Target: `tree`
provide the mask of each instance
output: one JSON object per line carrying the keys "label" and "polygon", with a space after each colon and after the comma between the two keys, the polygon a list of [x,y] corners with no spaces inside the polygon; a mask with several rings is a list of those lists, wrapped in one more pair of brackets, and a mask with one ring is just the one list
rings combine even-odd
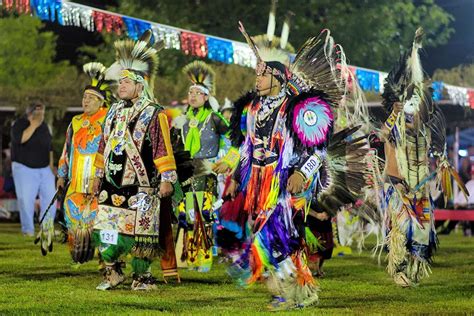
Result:
{"label": "tree", "polygon": [[454,30],[448,26],[454,18],[435,4],[433,0],[422,0],[418,1],[404,0],[379,0],[349,1],[311,0],[311,6],[319,9],[311,10],[299,25],[302,33],[309,33],[314,26],[327,27],[332,31],[336,41],[342,44],[351,63],[355,65],[379,70],[388,71],[404,49],[410,47],[416,29],[421,25],[424,29],[426,34],[424,42],[425,47],[445,44]]}
{"label": "tree", "polygon": [[460,65],[451,69],[436,69],[433,75],[433,80],[439,81],[443,81],[450,84],[466,87],[474,87],[474,64],[467,65]]}
{"label": "tree", "polygon": [[[279,0],[277,12],[277,29],[280,30],[286,12],[291,11],[295,13],[290,34],[290,42],[296,47],[300,47],[308,37],[317,35],[322,28],[329,28],[338,43],[342,44],[352,64],[364,67],[388,71],[402,50],[409,46],[413,38],[415,30],[421,25],[427,33],[424,43],[426,47],[445,44],[454,30],[449,26],[454,17],[435,4],[434,0],[312,0]],[[110,9],[121,13],[145,19],[235,40],[244,41],[237,28],[238,21],[242,20],[251,35],[265,33],[271,0],[253,0],[239,1],[217,0],[175,0],[171,1],[133,0],[120,1],[119,7]]]}
{"label": "tree", "polygon": [[[410,46],[417,26],[424,26],[426,34],[424,46],[434,46],[446,43],[453,30],[449,27],[452,17],[431,0],[366,0],[362,1],[346,0],[333,1],[329,0],[279,0],[277,12],[277,30],[281,29],[286,12],[293,11],[294,16],[290,33],[290,42],[296,47],[301,46],[308,37],[317,35],[322,28],[329,28],[338,43],[342,44],[351,63],[359,66],[388,71],[399,57],[400,51]],[[242,20],[250,34],[255,35],[265,33],[271,0],[234,1],[220,0],[177,0],[169,1],[139,0],[124,0],[116,7],[109,7],[110,10],[131,16],[239,41],[244,40],[237,28],[238,21]],[[185,97],[187,82],[180,70],[185,64],[195,58],[173,50],[160,52],[161,61],[156,89],[156,94],[160,102],[167,103]],[[222,102],[224,97],[234,97],[253,86],[253,76],[251,70],[207,61],[216,66],[218,79],[217,88],[218,100]],[[111,63],[113,59],[113,41],[117,38],[111,35],[104,35],[104,44],[97,47],[87,47],[80,49],[87,57],[85,61],[96,59]]]}
{"label": "tree", "polygon": [[49,115],[61,116],[67,106],[76,105],[80,102],[80,90],[79,85],[82,79],[78,78],[77,70],[66,62],[55,62],[56,46],[56,38],[53,32],[42,32],[42,23],[36,18],[25,16],[15,17],[11,16],[0,18],[0,98],[9,105],[17,106],[19,110],[27,105],[33,100],[41,100],[50,108]]}

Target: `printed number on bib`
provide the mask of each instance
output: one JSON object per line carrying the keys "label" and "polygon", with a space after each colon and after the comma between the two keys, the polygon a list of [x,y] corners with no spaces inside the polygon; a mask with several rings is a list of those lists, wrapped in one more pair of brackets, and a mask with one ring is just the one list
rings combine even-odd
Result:
{"label": "printed number on bib", "polygon": [[301,170],[308,179],[312,177],[319,169],[321,165],[321,161],[319,157],[314,155],[310,157],[302,167]]}
{"label": "printed number on bib", "polygon": [[115,245],[117,245],[118,237],[118,231],[114,230],[101,230],[100,233],[101,242],[104,243]]}

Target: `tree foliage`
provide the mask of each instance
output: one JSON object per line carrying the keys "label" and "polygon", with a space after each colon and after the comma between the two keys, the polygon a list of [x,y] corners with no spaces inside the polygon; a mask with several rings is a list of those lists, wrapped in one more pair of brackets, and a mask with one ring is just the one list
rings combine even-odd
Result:
{"label": "tree foliage", "polygon": [[[286,13],[290,11],[294,13],[290,35],[290,42],[296,47],[301,46],[308,37],[317,35],[322,28],[330,28],[337,42],[342,44],[351,63],[355,65],[382,70],[389,70],[394,61],[398,59],[401,50],[409,46],[417,26],[424,26],[426,33],[425,46],[435,46],[446,43],[453,30],[449,27],[452,17],[431,0],[365,0],[361,1],[347,0],[301,0],[297,2],[288,0],[279,0],[277,12],[277,30],[280,30]],[[117,6],[109,9],[123,14],[178,27],[240,41],[244,40],[237,28],[239,19],[243,22],[250,34],[255,35],[265,33],[271,0],[252,0],[238,1],[216,0],[181,0],[165,1],[143,0],[121,0]],[[185,78],[179,70],[194,57],[184,56],[181,52],[169,50],[160,53],[161,60],[157,90],[157,95],[161,102],[166,103],[184,97]],[[217,69],[218,79],[218,100],[222,102],[225,96],[233,97],[252,86],[253,79],[250,70],[233,66],[219,65]],[[113,55],[113,36],[106,34],[104,44],[98,47],[81,49],[88,57],[110,62]]]}
{"label": "tree foliage", "polygon": [[424,28],[426,34],[424,42],[424,47],[436,46],[446,43],[450,36],[455,31],[448,26],[454,18],[430,0],[413,1],[407,0],[377,0],[349,1],[311,0],[311,5],[318,9],[314,11],[310,11],[309,16],[303,18],[300,29],[302,33],[309,33],[316,25],[318,29],[325,27],[331,30],[336,41],[342,44],[352,64],[359,66],[381,70],[388,71],[399,56],[400,52],[410,46],[416,29],[420,26]]}
{"label": "tree foliage", "polygon": [[434,72],[433,76],[433,80],[443,81],[450,84],[457,85],[465,87],[474,87],[474,64],[470,64],[468,65],[460,65],[451,69],[439,69]]}
{"label": "tree foliage", "polygon": [[[289,41],[296,47],[301,46],[308,37],[317,35],[322,28],[330,28],[337,42],[343,45],[350,62],[355,65],[382,70],[389,70],[394,60],[398,58],[401,49],[409,46],[416,28],[423,25],[427,34],[424,46],[435,46],[445,43],[453,31],[450,27],[452,17],[431,0],[297,0],[279,0],[277,12],[277,33],[281,28],[285,14],[291,10],[294,14]],[[12,104],[23,106],[33,99],[40,99],[60,109],[65,106],[78,105],[85,79],[78,71],[83,63],[96,60],[110,66],[114,59],[113,42],[118,37],[103,33],[103,44],[92,47],[82,47],[79,53],[82,57],[74,69],[65,62],[55,62],[56,38],[53,33],[44,31],[41,23],[36,18],[21,16],[0,18],[0,97]],[[244,41],[237,28],[238,20],[243,21],[250,34],[257,35],[266,32],[270,0],[247,0],[239,1],[217,0],[160,0],[119,0],[110,10],[131,16],[235,40]],[[196,58],[173,50],[160,51],[161,62],[155,91],[159,101],[165,104],[185,98],[188,81],[181,71],[182,66]],[[251,69],[208,61],[217,69],[217,98],[221,103],[227,97],[234,99],[241,93],[253,86],[254,76]]]}
{"label": "tree foliage", "polygon": [[42,23],[37,19],[29,16],[11,17],[0,18],[0,98],[5,104],[17,106],[19,110],[26,106],[33,100],[39,100],[45,103],[48,108],[52,108],[51,114],[61,115],[65,108],[78,100],[77,84],[79,79],[76,68],[63,61],[59,62],[54,61],[56,53],[56,36],[51,32],[42,32]]}
{"label": "tree foliage", "polygon": [[[404,48],[410,45],[417,27],[422,26],[426,32],[425,47],[444,45],[454,31],[449,25],[454,18],[436,4],[433,0],[321,0],[279,0],[277,10],[277,30],[281,29],[285,14],[292,10],[294,14],[290,36],[290,42],[296,47],[300,47],[308,37],[315,36],[324,28],[330,28],[336,41],[343,45],[351,62],[356,65],[381,70],[388,70]],[[179,0],[167,1],[141,0],[121,0],[116,11],[145,19],[235,40],[244,41],[237,28],[239,19],[244,23],[250,34],[260,34],[265,32],[271,0],[250,0],[238,1],[216,0]]]}
{"label": "tree foliage", "polygon": [[56,65],[52,62],[55,55],[55,35],[51,32],[46,32],[40,33],[41,22],[37,19],[33,19],[27,16],[22,16],[17,18],[11,17],[0,19],[0,28],[2,36],[0,38],[0,85],[14,89],[18,89],[23,86],[36,87],[40,86],[57,72]]}

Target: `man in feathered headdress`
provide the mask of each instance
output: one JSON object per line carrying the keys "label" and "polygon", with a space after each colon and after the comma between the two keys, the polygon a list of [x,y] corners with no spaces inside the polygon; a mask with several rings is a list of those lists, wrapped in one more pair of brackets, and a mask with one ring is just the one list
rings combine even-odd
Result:
{"label": "man in feathered headdress", "polygon": [[93,62],[84,65],[83,70],[90,77],[91,83],[85,87],[82,102],[84,113],[74,116],[66,132],[66,138],[61,157],[58,164],[58,173],[57,188],[62,191],[66,189],[64,203],[64,218],[67,229],[71,255],[74,262],[83,263],[91,260],[94,254],[94,248],[92,240],[93,225],[98,206],[97,198],[93,193],[93,182],[96,172],[94,164],[102,134],[102,126],[107,112],[107,108],[113,98],[111,87],[112,82],[106,79],[106,69],[101,63]]}
{"label": "man in feathered headdress", "polygon": [[171,196],[174,190],[173,186],[177,180],[176,165],[170,140],[168,120],[161,107],[154,102],[153,91],[153,83],[158,63],[157,50],[149,45],[150,34],[148,30],[140,40],[134,41],[128,39],[115,42],[117,63],[112,67],[119,68],[119,77],[118,94],[120,101],[112,105],[105,119],[103,136],[100,143],[98,156],[95,162],[98,177],[102,182],[99,190],[99,180],[95,185],[98,196],[99,208],[94,227],[101,257],[104,263],[104,280],[96,289],[103,290],[112,289],[125,280],[121,268],[120,257],[132,253],[133,282],[132,290],[148,290],[156,288],[156,281],[150,274],[150,263],[164,250],[170,263],[169,270],[163,272],[177,274],[173,246],[170,253],[168,243],[171,237]]}
{"label": "man in feathered headdress", "polygon": [[[215,74],[212,68],[202,61],[194,61],[183,68],[183,72],[189,77],[191,84],[188,90],[188,109],[182,123],[181,133],[185,150],[189,150],[195,166],[200,165],[204,168],[196,168],[195,173],[190,183],[185,189],[185,199],[179,204],[179,222],[184,234],[183,243],[176,246],[183,249],[181,259],[186,262],[188,267],[203,272],[209,271],[212,264],[212,225],[214,221],[213,207],[218,195],[216,174],[225,172],[234,166],[237,160],[238,154],[235,149],[221,159],[217,159],[219,152],[223,145],[222,139],[227,135],[229,123],[218,111],[218,104],[215,98]],[[229,157],[234,156],[233,162]]]}
{"label": "man in feathered headdress", "polygon": [[240,148],[240,159],[226,192],[234,199],[225,203],[222,209],[238,209],[252,219],[252,234],[242,255],[234,263],[230,271],[243,285],[264,279],[274,296],[270,306],[273,310],[307,306],[318,301],[318,286],[307,265],[304,250],[305,231],[304,224],[311,199],[315,193],[319,209],[332,214],[342,205],[355,201],[355,196],[364,185],[364,165],[360,159],[366,154],[362,146],[368,144],[364,138],[348,139],[358,128],[344,129],[336,134],[332,134],[334,110],[339,105],[344,89],[336,63],[343,50],[336,51],[333,40],[328,31],[323,31],[318,38],[310,38],[299,51],[293,63],[289,64],[288,55],[280,50],[285,47],[286,39],[282,38],[283,46],[275,47],[272,34],[267,35],[262,41],[250,38],[241,25],[241,30],[257,58],[255,91],[249,93],[234,103],[235,109],[231,124],[231,133],[233,145]]}
{"label": "man in feathered headdress", "polygon": [[[447,161],[446,140],[446,127],[444,116],[438,106],[433,102],[430,89],[425,85],[423,72],[418,51],[421,47],[423,31],[420,27],[416,32],[413,44],[410,50],[403,55],[386,78],[383,96],[385,109],[390,113],[381,130],[385,140],[385,182],[382,202],[385,209],[385,245],[388,250],[388,271],[398,285],[405,287],[415,285],[423,278],[430,274],[433,253],[437,246],[437,241],[433,213],[434,208],[430,194],[430,181],[436,178],[437,183],[441,185],[445,195],[445,202],[451,195],[451,175],[455,178],[463,191],[467,193],[458,176]],[[434,172],[430,172],[429,167],[430,156],[436,159],[438,167]]]}

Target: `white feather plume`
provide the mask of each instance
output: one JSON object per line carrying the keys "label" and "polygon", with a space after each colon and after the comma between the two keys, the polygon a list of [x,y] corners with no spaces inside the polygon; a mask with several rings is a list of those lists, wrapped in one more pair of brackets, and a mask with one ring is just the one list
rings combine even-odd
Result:
{"label": "white feather plume", "polygon": [[275,15],[276,11],[276,0],[273,0],[271,9],[269,13],[269,19],[267,29],[267,37],[270,42],[272,41],[275,34],[276,24],[276,19]]}

